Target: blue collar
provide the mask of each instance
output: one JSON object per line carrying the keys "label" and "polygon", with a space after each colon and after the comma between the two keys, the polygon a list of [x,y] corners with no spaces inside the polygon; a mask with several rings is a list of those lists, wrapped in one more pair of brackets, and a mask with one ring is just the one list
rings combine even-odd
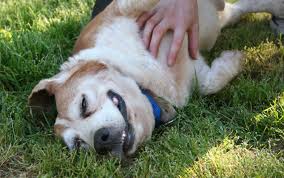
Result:
{"label": "blue collar", "polygon": [[144,89],[140,88],[142,92],[147,98],[151,104],[153,110],[153,114],[155,119],[155,126],[156,128],[162,125],[163,123],[161,119],[162,111],[162,110],[158,104],[155,100],[151,95],[149,91],[149,90]]}

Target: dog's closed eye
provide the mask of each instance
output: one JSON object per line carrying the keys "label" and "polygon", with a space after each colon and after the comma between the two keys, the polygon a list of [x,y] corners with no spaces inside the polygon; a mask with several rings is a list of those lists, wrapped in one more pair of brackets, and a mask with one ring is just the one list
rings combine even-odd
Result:
{"label": "dog's closed eye", "polygon": [[87,100],[86,95],[82,95],[81,108],[80,107],[81,112],[81,116],[84,118],[86,118],[90,116],[90,113],[88,111],[88,104]]}

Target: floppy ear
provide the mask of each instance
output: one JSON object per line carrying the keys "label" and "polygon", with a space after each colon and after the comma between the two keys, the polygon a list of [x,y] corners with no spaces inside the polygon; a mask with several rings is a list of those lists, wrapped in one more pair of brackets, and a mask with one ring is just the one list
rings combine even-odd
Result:
{"label": "floppy ear", "polygon": [[38,114],[44,112],[48,112],[52,111],[55,102],[54,99],[54,95],[58,87],[66,81],[67,77],[64,73],[59,73],[53,77],[48,79],[41,80],[34,88],[31,93],[28,99],[29,106],[30,108],[31,114],[36,113]]}
{"label": "floppy ear", "polygon": [[53,80],[49,79],[43,79],[45,80],[41,80],[34,88],[28,99],[29,99],[28,103],[29,103],[31,113],[37,113],[46,112],[50,112],[54,103],[54,88],[55,84]]}

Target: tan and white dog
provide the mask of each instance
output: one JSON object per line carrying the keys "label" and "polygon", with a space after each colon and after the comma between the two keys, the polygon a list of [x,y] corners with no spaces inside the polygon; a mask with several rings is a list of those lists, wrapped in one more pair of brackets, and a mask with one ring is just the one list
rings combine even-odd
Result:
{"label": "tan and white dog", "polygon": [[[176,113],[173,106],[183,107],[191,94],[193,88],[197,87],[202,95],[212,94],[218,92],[241,71],[242,55],[239,51],[224,51],[219,58],[215,59],[210,68],[200,54],[197,60],[192,60],[188,53],[188,39],[185,37],[178,55],[177,63],[171,68],[167,66],[166,56],[171,43],[172,33],[168,32],[164,37],[161,43],[157,59],[153,58],[145,48],[141,39],[136,19],[142,12],[151,10],[159,0],[114,0],[109,6],[86,26],[81,33],[74,47],[74,55],[63,64],[59,73],[51,78],[40,81],[33,90],[29,98],[29,104],[34,109],[48,109],[52,103],[52,99],[54,95],[58,114],[55,124],[55,134],[62,137],[69,149],[81,147],[88,148],[94,148],[98,153],[110,152],[120,157],[133,154],[141,143],[150,138],[155,124],[152,104],[142,90],[146,90],[161,108],[161,121],[165,123],[172,119]],[[241,0],[234,4],[227,4],[222,0],[198,0],[200,29],[199,41],[201,50],[208,50],[213,47],[222,27],[228,24],[236,22],[243,14],[251,12],[269,12],[277,15],[283,13],[284,0]]]}

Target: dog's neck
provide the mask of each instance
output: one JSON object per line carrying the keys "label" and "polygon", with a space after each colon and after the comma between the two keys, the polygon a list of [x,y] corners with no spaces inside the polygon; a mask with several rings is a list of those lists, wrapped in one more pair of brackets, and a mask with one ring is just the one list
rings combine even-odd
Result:
{"label": "dog's neck", "polygon": [[154,117],[155,121],[155,126],[156,128],[162,125],[163,123],[161,119],[162,114],[162,110],[158,103],[151,94],[151,92],[149,90],[145,89],[143,89],[140,87],[142,94],[144,94],[146,96],[152,107]]}

